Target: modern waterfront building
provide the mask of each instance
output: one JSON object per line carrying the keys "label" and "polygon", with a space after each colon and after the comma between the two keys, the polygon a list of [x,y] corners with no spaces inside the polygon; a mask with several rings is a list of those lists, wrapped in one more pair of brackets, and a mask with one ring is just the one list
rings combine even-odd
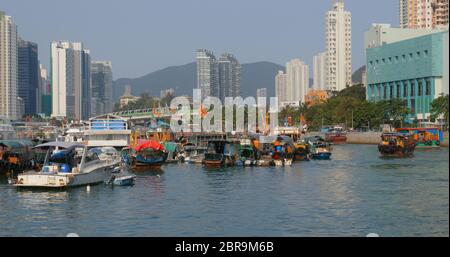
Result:
{"label": "modern waterfront building", "polygon": [[286,93],[285,98],[287,102],[305,103],[305,99],[307,92],[309,88],[309,67],[304,62],[297,58],[293,59],[286,64]]}
{"label": "modern waterfront building", "polygon": [[326,71],[326,84],[327,90],[336,91],[340,91],[352,85],[351,75],[352,77],[352,66],[351,21],[351,13],[344,9],[344,0],[334,0],[333,9],[327,12],[325,20],[326,56],[326,63],[325,67]]}
{"label": "modern waterfront building", "polygon": [[82,43],[72,43],[67,41],[51,42],[51,58],[52,90],[52,117],[65,117],[83,120],[88,120],[90,113],[91,100],[90,91],[91,80],[90,73],[90,54],[89,50],[83,48]]}
{"label": "modern waterfront building", "polygon": [[366,49],[367,84],[368,83],[366,94],[368,100],[373,101],[380,101],[395,98],[406,100],[412,113],[409,119],[426,120],[430,117],[430,105],[433,100],[441,95],[449,93],[448,73],[448,58],[449,54],[448,49],[448,31],[413,38],[405,40]]}
{"label": "modern waterfront building", "polygon": [[326,86],[326,53],[319,53],[319,54],[313,57],[313,89],[318,90],[324,90],[326,89],[325,84]]}
{"label": "modern waterfront building", "polygon": [[17,66],[18,62],[17,53],[17,27],[10,16],[7,16],[4,12],[0,11],[0,116],[12,119],[18,118],[17,105],[18,90],[17,73]]}
{"label": "modern waterfront building", "polygon": [[112,71],[112,65],[110,61],[93,61],[91,64],[91,77],[92,81],[91,86],[91,99],[93,99],[95,103],[92,104],[91,107],[96,107],[91,112],[90,116],[97,116],[103,114],[112,112],[113,107],[112,104],[113,101],[112,96],[112,82],[113,78]]}
{"label": "modern waterfront building", "polygon": [[448,28],[449,20],[449,0],[399,0],[400,6],[400,24],[401,28],[421,29]]}
{"label": "modern waterfront building", "polygon": [[30,115],[38,113],[39,75],[38,47],[36,43],[30,42],[19,38],[18,43],[18,95],[23,101],[24,105],[23,114]]}
{"label": "modern waterfront building", "polygon": [[420,29],[400,28],[396,28],[391,26],[391,24],[379,24],[373,23],[367,32],[366,30],[364,37],[364,41],[365,49],[376,47],[396,42],[430,34],[435,33],[443,31],[439,29]]}
{"label": "modern waterfront building", "polygon": [[236,97],[240,95],[241,73],[241,66],[237,59],[232,55],[228,53],[223,53],[219,59],[218,64],[218,74],[219,82],[218,80],[219,98],[224,101],[226,97]]}
{"label": "modern waterfront building", "polygon": [[209,96],[213,96],[220,97],[219,89],[218,68],[218,63],[213,53],[214,52],[209,51],[205,49],[198,49],[196,58],[197,62],[197,88],[201,90],[202,98]]}

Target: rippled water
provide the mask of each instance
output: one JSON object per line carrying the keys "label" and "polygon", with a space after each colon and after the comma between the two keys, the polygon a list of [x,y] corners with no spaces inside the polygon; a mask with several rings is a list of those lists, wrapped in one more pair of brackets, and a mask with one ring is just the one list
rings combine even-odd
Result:
{"label": "rippled water", "polygon": [[449,148],[433,150],[416,150],[414,158],[400,159],[379,159],[376,146],[362,145],[343,145],[334,147],[332,161],[297,162],[291,168],[232,168],[221,170],[205,170],[200,166],[177,164],[163,166],[163,172],[139,172],[135,186],[111,188],[103,185],[92,186],[89,192],[84,187],[58,191],[18,191],[8,185],[5,177],[0,178],[0,236],[64,236],[72,231],[82,236],[364,236],[371,232],[384,236],[449,236]]}

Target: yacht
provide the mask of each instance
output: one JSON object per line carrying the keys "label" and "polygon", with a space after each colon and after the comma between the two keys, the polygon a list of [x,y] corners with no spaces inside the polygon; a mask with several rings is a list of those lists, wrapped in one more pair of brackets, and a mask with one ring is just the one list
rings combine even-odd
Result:
{"label": "yacht", "polygon": [[[90,148],[84,144],[71,142],[48,142],[50,143],[40,144],[35,148],[47,149],[46,157],[41,170],[37,172],[35,171],[29,171],[18,175],[17,179],[13,185],[20,188],[63,188],[86,185],[102,183],[106,180],[111,177],[111,173],[115,171],[120,166],[121,162],[119,154],[110,154],[111,148],[104,152],[95,148]],[[117,156],[112,159],[111,156]]]}

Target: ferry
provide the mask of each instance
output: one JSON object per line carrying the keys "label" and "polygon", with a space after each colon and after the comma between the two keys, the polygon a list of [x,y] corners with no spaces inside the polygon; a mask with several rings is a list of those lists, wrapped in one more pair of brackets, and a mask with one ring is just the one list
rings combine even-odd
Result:
{"label": "ferry", "polygon": [[112,171],[116,169],[121,163],[120,158],[100,158],[97,152],[84,144],[67,142],[50,142],[36,146],[36,148],[42,148],[47,149],[46,157],[42,168],[39,172],[33,171],[28,171],[18,175],[17,179],[13,185],[19,188],[65,188],[79,186],[102,183],[111,176]]}
{"label": "ferry", "polygon": [[408,157],[412,156],[416,146],[416,144],[412,136],[407,134],[401,133],[383,133],[381,137],[381,141],[378,146],[378,149],[381,155],[381,156],[402,157]]}
{"label": "ferry", "polygon": [[427,148],[440,147],[441,143],[444,139],[442,130],[438,128],[398,128],[395,130],[399,133],[411,135],[416,143],[417,148]]}

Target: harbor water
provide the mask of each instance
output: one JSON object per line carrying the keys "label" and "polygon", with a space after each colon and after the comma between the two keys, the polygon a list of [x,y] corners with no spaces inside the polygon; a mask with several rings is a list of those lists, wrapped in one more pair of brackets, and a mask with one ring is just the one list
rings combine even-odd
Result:
{"label": "harbor water", "polygon": [[383,236],[449,236],[449,148],[423,150],[417,149],[413,158],[381,159],[375,145],[335,145],[331,161],[321,161],[295,162],[292,167],[267,167],[245,168],[239,167],[215,170],[206,170],[200,166],[185,164],[170,164],[163,166],[161,172],[149,171],[136,172],[137,178],[134,187],[111,187],[101,184],[89,188],[83,187],[64,190],[18,190],[9,185],[4,174],[0,179],[0,236],[65,236],[71,232],[83,236],[365,236],[371,232]]}

